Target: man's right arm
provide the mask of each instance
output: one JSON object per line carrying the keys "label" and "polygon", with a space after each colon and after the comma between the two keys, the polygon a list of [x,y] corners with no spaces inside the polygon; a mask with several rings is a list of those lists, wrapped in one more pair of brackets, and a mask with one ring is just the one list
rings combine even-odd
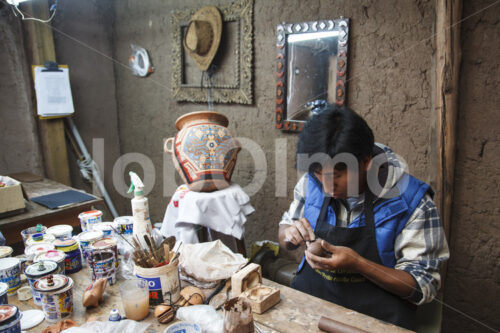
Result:
{"label": "man's right arm", "polygon": [[304,244],[304,241],[313,240],[314,238],[314,232],[310,225],[304,217],[304,208],[306,188],[307,188],[308,175],[304,174],[297,183],[294,189],[294,199],[291,204],[289,210],[285,212],[279,225],[279,238],[280,246],[289,250],[295,249],[300,245]]}

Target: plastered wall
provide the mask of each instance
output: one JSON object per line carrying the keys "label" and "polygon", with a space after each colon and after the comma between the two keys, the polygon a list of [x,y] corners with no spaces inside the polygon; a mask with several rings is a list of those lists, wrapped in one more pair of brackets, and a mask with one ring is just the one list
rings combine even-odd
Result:
{"label": "plastered wall", "polygon": [[38,141],[36,120],[33,115],[31,81],[30,74],[23,45],[23,34],[20,20],[12,15],[9,9],[0,4],[0,133],[0,144],[1,148],[0,159],[0,176],[24,171],[42,175],[44,173],[41,149]]}
{"label": "plastered wall", "polygon": [[[497,124],[500,124],[500,98],[498,92],[500,80],[500,31],[499,26],[500,8],[496,6],[481,10],[494,2],[484,1],[464,1],[463,17],[471,17],[462,23],[462,61],[459,103],[457,149],[455,172],[455,185],[452,222],[450,227],[452,256],[449,262],[444,292],[444,300],[453,308],[445,307],[443,327],[445,332],[485,332],[490,331],[486,325],[499,331],[500,327],[499,303],[500,295],[500,187],[499,183],[500,147],[500,131]],[[467,319],[451,308],[458,309],[482,323]]]}
{"label": "plastered wall", "polygon": [[[275,26],[281,22],[296,22],[343,17],[351,18],[351,60],[349,88],[349,105],[366,117],[374,130],[377,140],[391,146],[409,162],[411,171],[425,180],[429,180],[429,148],[431,103],[432,39],[419,42],[432,36],[434,17],[433,1],[405,2],[398,1],[364,2],[354,4],[350,1],[257,1],[254,6],[254,81],[254,106],[216,104],[215,109],[229,117],[229,127],[237,136],[246,138],[261,148],[266,160],[265,181],[261,189],[250,198],[257,212],[249,219],[246,234],[246,244],[263,239],[277,239],[277,223],[289,205],[297,175],[294,166],[294,154],[297,138],[296,134],[285,134],[274,128],[275,90]],[[204,1],[115,1],[115,57],[122,62],[130,55],[130,43],[141,45],[149,51],[156,70],[148,79],[133,77],[128,70],[116,69],[116,93],[120,118],[119,126],[122,152],[136,152],[146,155],[153,163],[157,177],[152,191],[149,195],[152,220],[161,220],[173,188],[163,183],[162,168],[168,173],[173,169],[168,155],[164,163],[162,145],[165,138],[175,135],[174,119],[188,112],[207,109],[207,104],[178,103],[173,100],[170,93],[172,72],[170,55],[171,43],[170,11],[174,10],[200,7]],[[243,186],[250,184],[256,172],[253,159],[248,151],[242,151],[239,156],[233,180]],[[224,1],[214,1],[210,4],[224,4]],[[287,152],[285,156],[282,146]]]}

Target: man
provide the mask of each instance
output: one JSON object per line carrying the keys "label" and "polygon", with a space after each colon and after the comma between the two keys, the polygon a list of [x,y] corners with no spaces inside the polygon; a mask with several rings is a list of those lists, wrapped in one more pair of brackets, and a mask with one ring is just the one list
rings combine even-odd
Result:
{"label": "man", "polygon": [[297,153],[297,168],[306,172],[296,185],[294,192],[294,200],[280,223],[279,236],[281,246],[291,249],[303,245],[307,246],[317,239],[327,253],[323,258],[307,250],[291,287],[394,324],[408,328],[413,328],[415,306],[432,301],[440,286],[439,266],[449,258],[449,251],[437,210],[432,198],[433,193],[429,186],[405,172],[406,166],[389,147],[374,143],[373,133],[365,121],[353,111],[345,107],[327,106],[309,120],[299,138]]}

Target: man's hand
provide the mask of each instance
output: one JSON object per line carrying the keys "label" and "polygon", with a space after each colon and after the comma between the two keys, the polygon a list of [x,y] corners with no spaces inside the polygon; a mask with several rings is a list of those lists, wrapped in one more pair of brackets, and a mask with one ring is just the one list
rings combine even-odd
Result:
{"label": "man's hand", "polygon": [[341,246],[334,246],[322,240],[321,246],[331,254],[326,257],[320,257],[313,254],[306,250],[305,253],[307,262],[314,269],[332,270],[337,269],[344,269],[359,273],[379,286],[390,292],[405,298],[410,297],[416,288],[416,283],[411,274],[405,271],[387,267],[364,258],[350,248]]}
{"label": "man's hand", "polygon": [[322,247],[331,254],[326,257],[321,257],[317,256],[306,250],[305,253],[306,259],[310,266],[314,269],[322,269],[327,270],[342,269],[346,269],[356,271],[359,262],[361,257],[359,254],[350,248],[341,246],[335,246],[330,244],[323,240],[321,242]]}
{"label": "man's hand", "polygon": [[314,231],[311,226],[307,219],[303,218],[302,219],[295,221],[294,224],[284,230],[284,238],[285,242],[289,242],[297,246],[304,245],[306,241],[310,241],[315,239]]}

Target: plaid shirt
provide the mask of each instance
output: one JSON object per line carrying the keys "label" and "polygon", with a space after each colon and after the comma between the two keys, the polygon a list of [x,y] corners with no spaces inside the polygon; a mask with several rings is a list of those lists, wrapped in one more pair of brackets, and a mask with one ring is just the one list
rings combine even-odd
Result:
{"label": "plaid shirt", "polygon": [[[440,265],[449,258],[449,251],[443,228],[435,205],[430,195],[426,194],[417,207],[396,239],[394,246],[396,261],[395,269],[404,270],[413,276],[417,283],[417,287],[408,299],[418,305],[432,301],[440,287],[441,278],[439,273]],[[304,207],[308,176],[304,174],[296,185],[294,191],[294,199],[288,211],[284,213],[280,225],[291,224],[304,216]],[[351,199],[347,202],[339,201],[339,208],[337,212],[337,225],[345,227],[357,218],[363,211],[364,196],[360,196],[356,201]]]}

